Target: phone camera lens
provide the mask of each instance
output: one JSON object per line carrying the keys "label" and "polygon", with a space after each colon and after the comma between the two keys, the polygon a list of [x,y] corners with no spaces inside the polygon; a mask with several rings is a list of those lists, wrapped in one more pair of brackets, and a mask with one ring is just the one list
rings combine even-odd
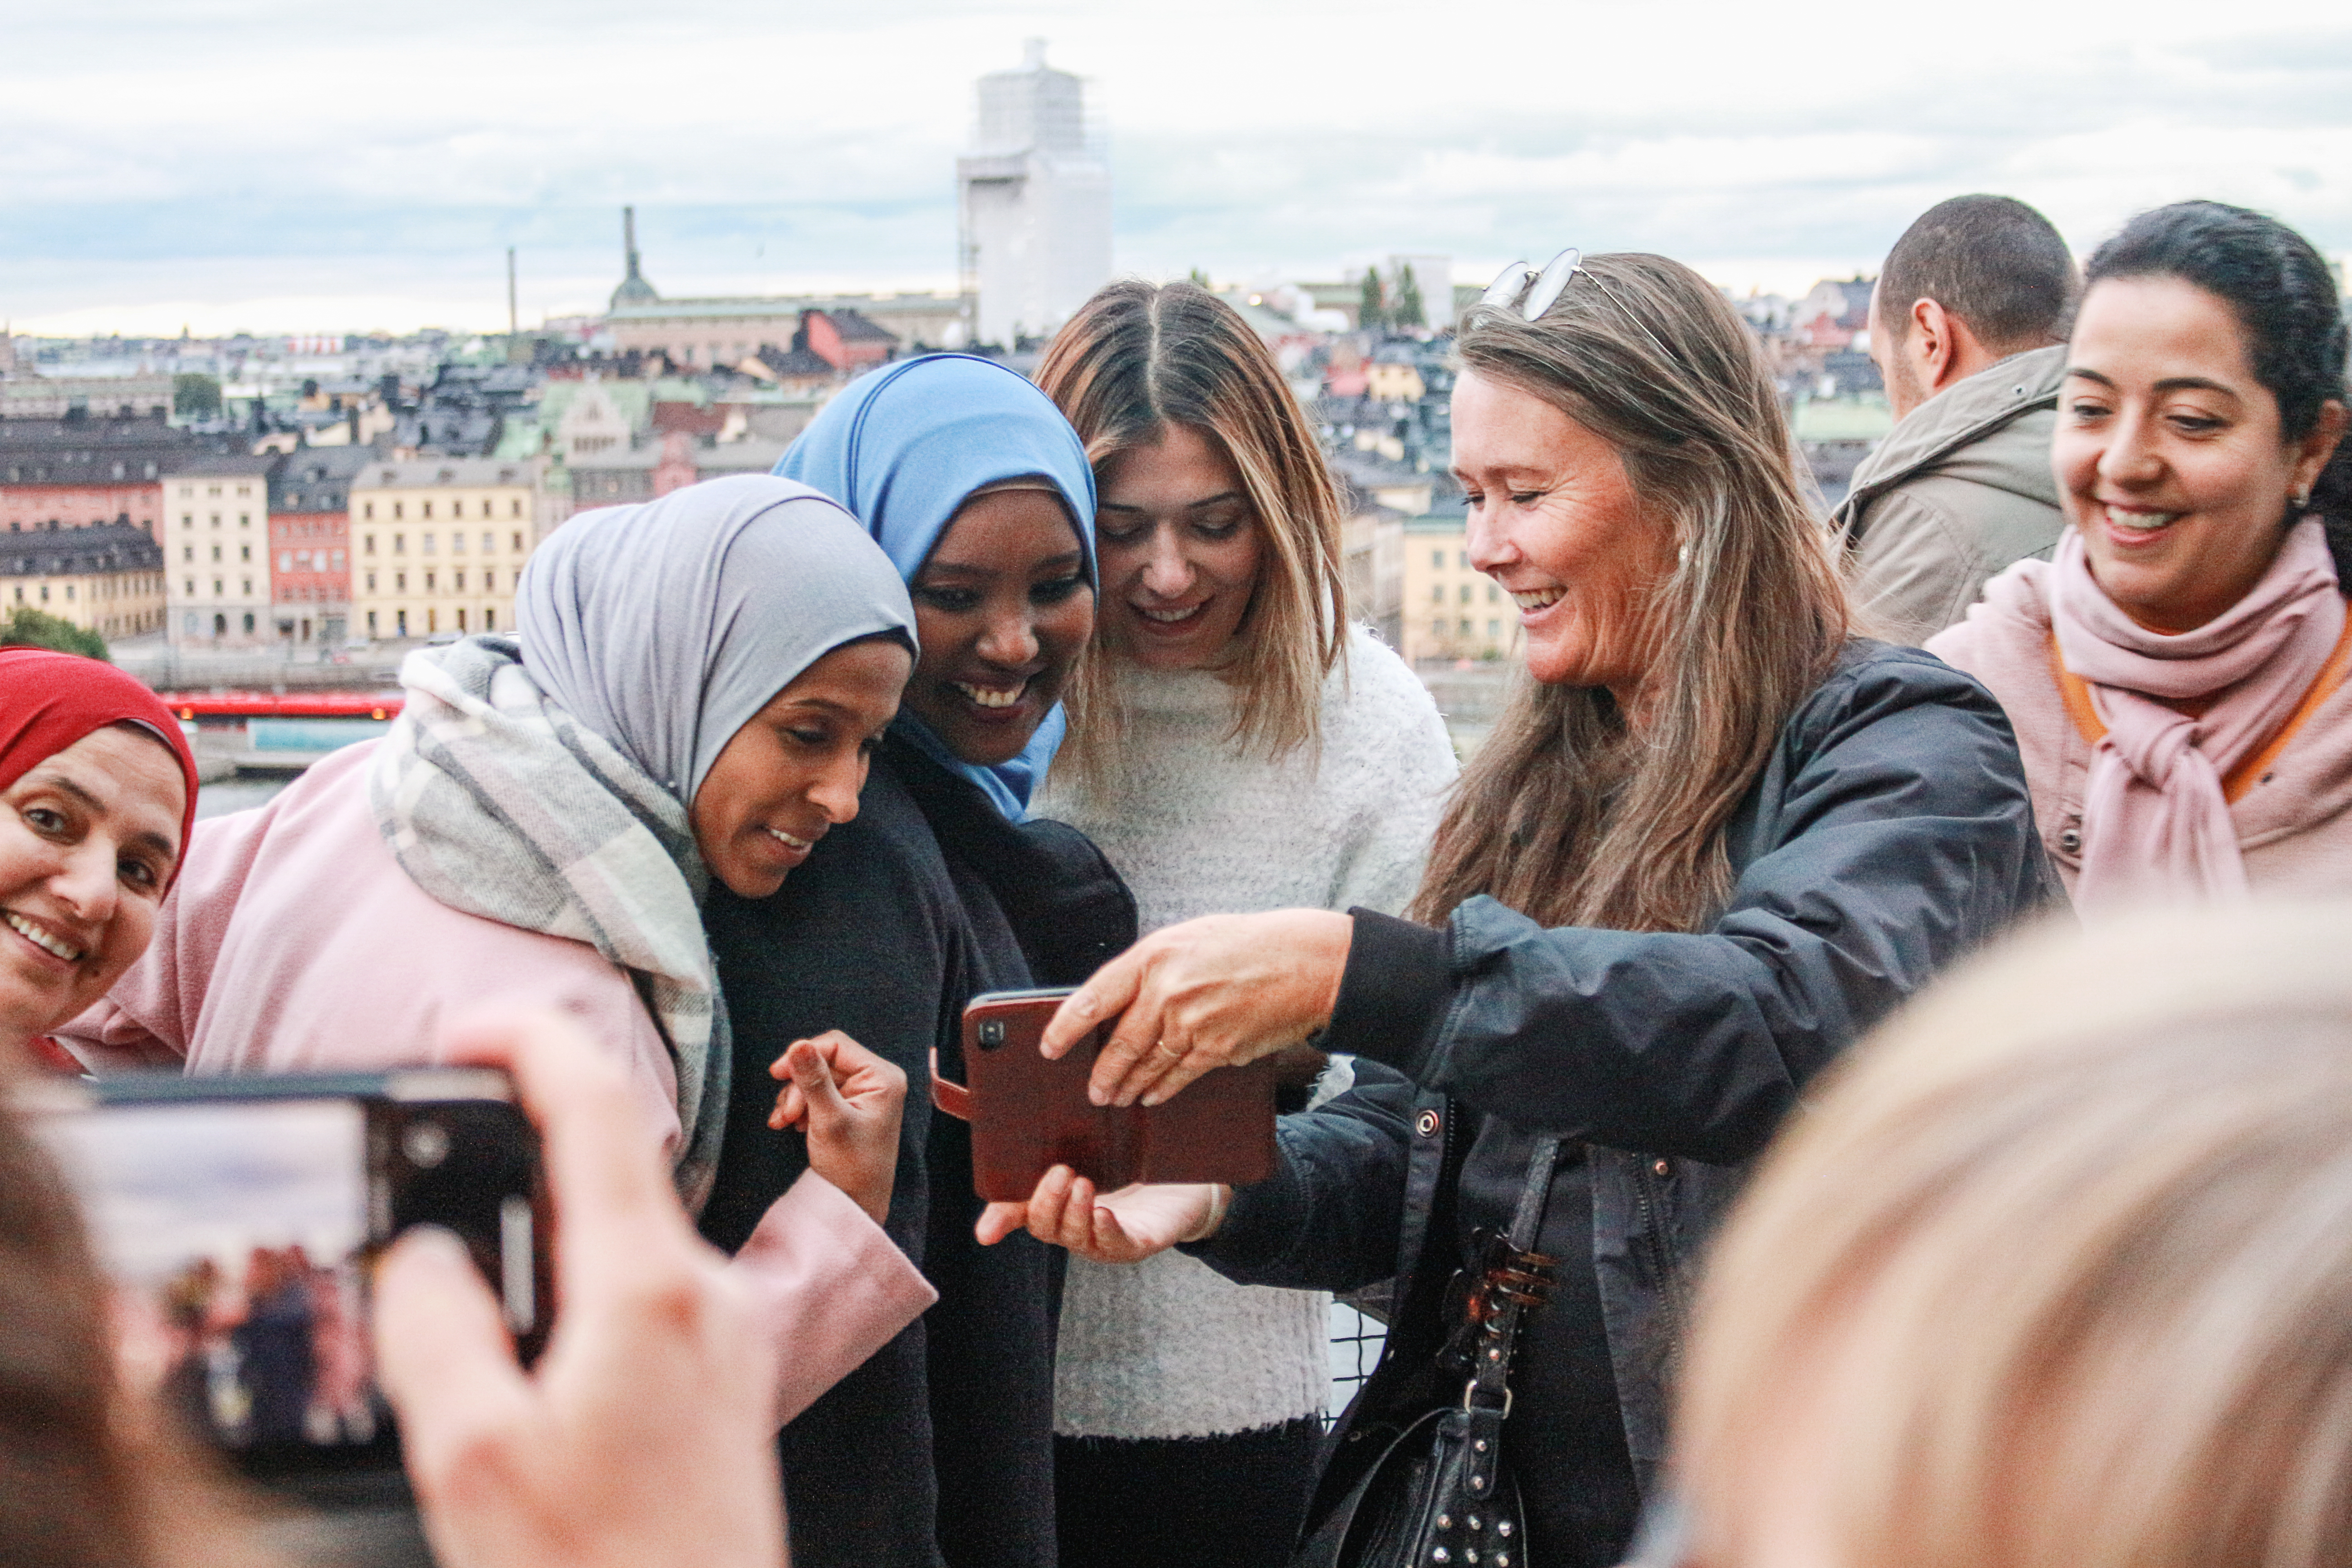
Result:
{"label": "phone camera lens", "polygon": [[978,1043],[984,1049],[992,1049],[1000,1047],[1005,1043],[1005,1027],[1003,1020],[983,1020],[979,1024],[977,1031]]}
{"label": "phone camera lens", "polygon": [[413,1165],[425,1169],[436,1167],[446,1159],[451,1150],[448,1131],[437,1122],[417,1121],[404,1130],[402,1142],[403,1150]]}

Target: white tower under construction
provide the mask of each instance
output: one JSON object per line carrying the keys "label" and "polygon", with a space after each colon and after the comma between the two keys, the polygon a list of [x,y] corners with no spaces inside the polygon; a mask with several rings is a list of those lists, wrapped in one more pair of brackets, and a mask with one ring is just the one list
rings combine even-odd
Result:
{"label": "white tower under construction", "polygon": [[978,110],[972,151],[958,160],[962,287],[977,300],[976,337],[1011,348],[1019,337],[1048,335],[1111,275],[1110,176],[1101,146],[1088,132],[1081,79],[1045,66],[1044,40],[1028,40],[1022,68],[982,76],[978,84]]}

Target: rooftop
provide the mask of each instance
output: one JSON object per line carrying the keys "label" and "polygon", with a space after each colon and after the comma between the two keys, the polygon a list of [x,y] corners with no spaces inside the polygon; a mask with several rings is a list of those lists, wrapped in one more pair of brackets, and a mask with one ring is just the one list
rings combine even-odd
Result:
{"label": "rooftop", "polygon": [[163,564],[162,550],[150,536],[135,526],[120,522],[85,527],[0,534],[0,578],[159,570]]}
{"label": "rooftop", "polygon": [[419,458],[405,460],[375,460],[365,464],[351,483],[354,490],[454,487],[473,488],[530,486],[533,474],[529,463],[486,458]]}

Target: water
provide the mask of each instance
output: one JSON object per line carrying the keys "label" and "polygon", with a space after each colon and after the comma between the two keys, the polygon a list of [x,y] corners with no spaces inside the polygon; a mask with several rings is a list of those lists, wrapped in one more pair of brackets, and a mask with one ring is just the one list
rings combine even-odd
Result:
{"label": "water", "polygon": [[197,816],[199,820],[260,806],[279,793],[292,780],[281,777],[235,777],[201,785],[198,796]]}

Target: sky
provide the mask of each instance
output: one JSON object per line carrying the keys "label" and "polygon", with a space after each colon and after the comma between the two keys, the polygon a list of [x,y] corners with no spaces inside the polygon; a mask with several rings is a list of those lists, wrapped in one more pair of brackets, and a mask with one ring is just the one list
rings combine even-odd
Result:
{"label": "sky", "polygon": [[953,159],[970,134],[975,77],[1019,64],[1024,37],[1048,39],[1048,62],[1083,76],[1113,171],[1116,266],[1160,278],[1202,268],[1222,282],[1330,278],[1402,252],[1451,255],[1462,282],[1560,248],[1661,250],[1740,290],[1801,291],[1816,278],[1871,270],[1910,218],[1944,195],[1990,189],[2034,202],[2084,251],[2142,207],[2199,195],[2274,212],[2336,258],[2352,252],[2352,5],[2277,0],[2256,5],[1976,0],[1965,5],[1518,4],[1191,0],[1177,7],[1072,0],[1021,5],[883,0],[816,6],[793,1],[424,0],[359,9],[266,0],[0,0],[11,60],[0,125],[0,319],[36,335],[503,328],[506,247],[518,249],[521,320],[598,310],[620,275],[619,206],[635,203],[646,275],[666,295],[953,287]]}

